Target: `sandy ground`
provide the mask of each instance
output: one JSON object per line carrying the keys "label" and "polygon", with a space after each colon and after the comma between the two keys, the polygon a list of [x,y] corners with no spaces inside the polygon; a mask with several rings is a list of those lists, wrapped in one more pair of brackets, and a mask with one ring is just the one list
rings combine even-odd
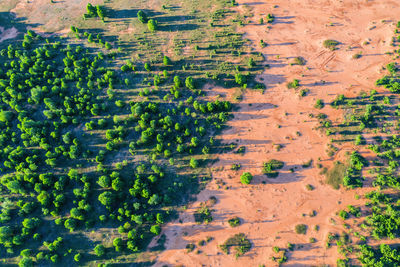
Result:
{"label": "sandy ground", "polygon": [[93,5],[101,4],[104,2],[100,0],[70,0],[66,1],[62,0],[54,0],[52,4],[50,0],[20,0],[15,7],[9,12],[15,13],[17,17],[26,19],[29,27],[39,32],[57,32],[64,33],[61,31],[72,26],[76,21],[76,17],[81,17],[86,11],[86,6],[89,2]]}
{"label": "sandy ground", "polygon": [[[155,266],[172,265],[195,266],[273,266],[278,265],[271,260],[273,246],[285,247],[288,242],[296,244],[296,249],[288,254],[288,261],[285,266],[336,265],[336,260],[339,256],[336,247],[325,249],[326,236],[330,232],[342,232],[342,222],[334,213],[350,204],[359,205],[365,200],[355,200],[354,195],[369,189],[349,190],[335,190],[324,183],[325,178],[319,174],[319,169],[315,166],[319,157],[323,165],[330,166],[334,160],[342,159],[345,150],[351,150],[351,146],[341,149],[334,159],[326,156],[326,147],[330,139],[315,129],[317,122],[309,117],[309,113],[320,113],[313,106],[319,97],[328,103],[339,94],[354,95],[363,90],[368,91],[373,88],[375,80],[382,75],[382,67],[392,59],[383,53],[393,50],[391,39],[400,11],[400,2],[386,0],[377,1],[355,0],[332,1],[316,0],[292,0],[257,1],[239,0],[238,9],[244,12],[250,8],[254,16],[249,23],[241,29],[254,44],[255,49],[263,52],[270,67],[258,79],[264,81],[267,86],[265,93],[247,92],[227,130],[219,137],[226,143],[236,142],[246,147],[246,153],[242,156],[232,153],[223,154],[213,168],[213,181],[198,195],[198,200],[180,215],[180,219],[165,226],[163,232],[167,237],[166,250],[159,255]],[[238,232],[244,232],[253,244],[252,250],[236,260],[233,255],[226,255],[217,247],[229,237]],[[207,225],[196,225],[192,214],[202,201],[207,200],[212,195],[219,200],[214,207],[213,222]],[[270,159],[277,159],[285,162],[285,166],[278,178],[270,179],[261,174],[262,163]],[[310,88],[310,94],[302,99],[293,89],[286,89],[286,82],[299,79],[302,88]],[[256,175],[250,186],[240,185],[239,177],[246,170]],[[330,51],[322,47],[322,41],[333,38],[341,43],[336,51]],[[270,12],[277,17],[269,30],[266,25],[258,25],[259,17],[265,17]],[[338,121],[342,116],[341,112],[328,106],[320,111],[328,114],[333,121]],[[295,224],[304,223],[309,227],[306,235],[297,235],[294,231]],[[226,221],[235,215],[242,219],[242,225],[232,229]],[[305,66],[293,66],[289,64],[297,56],[303,57],[307,62]],[[195,243],[201,253],[186,253],[185,246],[189,243]],[[215,238],[205,246],[198,247],[197,242],[209,236]],[[229,170],[232,163],[240,163],[243,168],[237,172]],[[315,162],[312,167],[304,169],[300,165],[311,159]],[[219,88],[212,90],[216,93],[231,94]],[[259,47],[261,38],[269,45],[264,48]],[[304,187],[309,183],[316,189],[310,192]],[[356,60],[351,57],[361,51],[362,57]],[[280,143],[283,147],[279,152],[273,147]],[[313,217],[308,215],[313,209],[318,213]],[[316,238],[316,243],[309,243],[310,236]],[[319,225],[320,231],[314,231],[314,225]],[[217,185],[222,182],[226,184],[221,188]],[[329,221],[335,217],[336,225]],[[293,174],[288,170],[295,168]]]}

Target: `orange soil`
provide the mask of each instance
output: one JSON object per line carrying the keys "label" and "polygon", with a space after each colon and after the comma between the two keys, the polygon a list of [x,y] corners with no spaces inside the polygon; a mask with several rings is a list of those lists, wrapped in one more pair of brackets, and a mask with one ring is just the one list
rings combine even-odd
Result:
{"label": "orange soil", "polygon": [[[236,142],[247,149],[243,156],[232,153],[222,154],[219,161],[213,167],[213,181],[200,193],[196,202],[180,215],[180,219],[165,226],[163,232],[167,237],[166,250],[159,255],[154,266],[173,265],[196,266],[257,266],[261,264],[268,266],[277,265],[271,259],[273,246],[285,248],[288,242],[304,246],[288,253],[288,266],[335,265],[339,256],[336,247],[325,249],[326,236],[330,232],[342,232],[342,222],[334,213],[350,204],[359,206],[364,200],[355,200],[354,194],[365,192],[368,188],[353,190],[335,190],[324,183],[325,178],[320,175],[316,163],[320,157],[322,165],[329,166],[335,160],[342,159],[345,150],[351,150],[351,145],[341,149],[334,159],[327,157],[325,150],[331,138],[314,129],[317,125],[316,119],[310,119],[309,113],[325,112],[333,121],[339,121],[343,113],[328,106],[320,111],[313,108],[317,99],[323,99],[328,104],[337,94],[354,95],[363,90],[368,91],[374,88],[374,81],[382,75],[382,66],[390,62],[390,57],[383,54],[388,51],[392,51],[391,40],[400,9],[400,2],[385,0],[380,1],[350,0],[337,1],[329,0],[284,0],[260,1],[238,0],[241,12],[250,8],[255,16],[241,29],[253,43],[256,50],[263,52],[270,67],[258,79],[264,81],[267,86],[265,93],[248,91],[239,105],[241,110],[234,112],[235,118],[229,122],[230,128],[219,137],[226,143]],[[252,250],[236,260],[233,255],[226,255],[217,247],[228,238],[238,232],[244,232],[253,244]],[[211,196],[216,196],[218,202],[213,208],[213,221],[207,225],[197,225],[192,214],[201,203]],[[270,159],[278,159],[286,163],[278,178],[270,179],[261,174],[262,163]],[[294,89],[286,89],[286,83],[298,78],[302,88],[310,88],[309,96],[300,98]],[[322,41],[333,38],[341,43],[336,51],[330,51],[322,47]],[[251,185],[241,186],[239,177],[246,170],[255,175]],[[277,20],[271,25],[258,25],[259,18],[264,17],[269,13],[275,14]],[[297,235],[294,231],[295,224],[304,223],[309,227],[306,235]],[[241,217],[242,225],[232,229],[226,221],[235,216]],[[307,62],[305,66],[289,66],[296,56],[302,56]],[[189,243],[195,244],[202,253],[186,253],[185,246]],[[197,246],[197,242],[210,236],[215,239],[203,247]],[[236,172],[229,169],[232,163],[241,163],[242,169]],[[314,166],[305,169],[300,166],[312,158]],[[229,189],[221,188],[216,184],[217,180],[225,182]],[[315,186],[315,190],[309,192],[304,188],[308,184]],[[261,49],[259,45],[261,38],[269,45]],[[351,58],[356,52],[362,52],[362,57],[358,59]],[[282,144],[283,148],[278,153],[273,144]],[[307,216],[313,209],[318,213],[315,217]],[[316,238],[316,243],[309,243],[310,236]],[[232,93],[217,88],[218,93]],[[332,224],[329,218],[335,218],[337,225]],[[315,225],[321,226],[319,231],[314,230]],[[294,173],[290,172],[291,167],[295,169]],[[302,136],[295,135],[298,130]]]}

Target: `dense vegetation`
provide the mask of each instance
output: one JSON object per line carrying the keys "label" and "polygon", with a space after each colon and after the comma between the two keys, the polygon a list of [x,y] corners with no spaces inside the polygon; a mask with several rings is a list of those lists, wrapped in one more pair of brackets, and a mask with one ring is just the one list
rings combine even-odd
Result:
{"label": "dense vegetation", "polygon": [[[232,56],[241,57],[243,43],[240,36],[223,27],[219,36],[216,32],[215,38],[226,42],[219,45],[202,48],[196,45],[195,50],[211,51],[206,61],[193,66],[194,58],[174,60],[162,53],[120,61],[126,54],[100,34],[94,35],[91,30],[71,26],[71,33],[75,40],[53,37],[46,39],[29,30],[20,42],[9,43],[0,50],[0,129],[0,170],[1,174],[0,255],[4,262],[19,262],[23,267],[32,264],[65,263],[115,260],[121,255],[133,254],[144,250],[151,238],[161,233],[161,227],[173,214],[174,208],[187,198],[189,192],[195,192],[200,182],[209,178],[204,169],[211,153],[218,148],[213,136],[228,121],[232,103],[218,97],[207,101],[201,87],[210,81],[226,87],[247,87],[251,82],[250,72],[256,70],[256,60],[252,58],[244,63],[220,63],[215,59],[219,50],[230,49]],[[147,12],[137,13],[138,20],[147,26],[152,39],[161,26]],[[89,4],[84,19],[88,21],[97,17],[104,19],[110,10]],[[203,222],[212,221],[211,212],[206,206],[200,213]],[[215,24],[226,17],[227,10],[217,10],[213,18]],[[82,44],[85,38],[89,44]]]}

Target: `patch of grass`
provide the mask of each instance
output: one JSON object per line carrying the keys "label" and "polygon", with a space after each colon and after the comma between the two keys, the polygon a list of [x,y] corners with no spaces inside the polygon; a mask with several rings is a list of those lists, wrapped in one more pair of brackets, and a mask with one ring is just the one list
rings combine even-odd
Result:
{"label": "patch of grass", "polygon": [[329,39],[327,41],[326,39],[323,43],[323,46],[328,49],[332,51],[336,50],[338,48],[335,46],[339,45],[339,42],[335,40]]}
{"label": "patch of grass", "polygon": [[341,161],[336,161],[331,169],[326,172],[326,183],[332,186],[333,188],[338,189],[340,188],[340,186],[343,182],[343,178],[345,175],[348,167],[347,165],[340,162]]}
{"label": "patch of grass", "polygon": [[229,254],[230,254],[231,249],[233,248],[235,252],[235,257],[237,257],[241,256],[247,252],[251,249],[252,245],[249,239],[247,239],[246,235],[243,233],[239,233],[227,239],[220,247],[224,253]]}

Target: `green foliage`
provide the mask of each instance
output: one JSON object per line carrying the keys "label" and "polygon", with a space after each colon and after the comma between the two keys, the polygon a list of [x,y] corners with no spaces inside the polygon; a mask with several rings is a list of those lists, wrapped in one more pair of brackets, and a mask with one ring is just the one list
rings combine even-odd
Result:
{"label": "green foliage", "polygon": [[150,19],[147,23],[148,28],[151,32],[155,32],[158,28],[158,24],[156,20],[152,19]]}
{"label": "green foliage", "polygon": [[137,14],[138,19],[142,24],[143,22],[143,24],[148,22],[148,20],[147,16],[145,12],[141,10],[139,10]]}
{"label": "green foliage", "polygon": [[241,223],[239,218],[238,217],[234,217],[230,219],[229,218],[228,222],[231,227],[236,227],[240,225],[240,223]]}
{"label": "green foliage", "polygon": [[290,89],[297,89],[299,87],[300,83],[301,82],[297,79],[294,79],[293,81],[287,84],[287,88]]}
{"label": "green foliage", "polygon": [[262,172],[270,178],[274,178],[278,176],[279,174],[278,170],[282,168],[283,168],[284,164],[282,161],[274,160],[276,159],[271,159],[270,161],[263,163],[263,165]]}
{"label": "green foliage", "polygon": [[324,47],[332,51],[337,49],[336,46],[339,45],[339,42],[334,40],[328,39],[324,41],[323,44]]}
{"label": "green foliage", "polygon": [[235,253],[235,257],[238,257],[243,255],[250,250],[252,246],[250,242],[244,233],[240,233],[233,236],[228,239],[221,245],[220,246],[221,249],[224,253],[229,254],[232,248],[234,249]]}
{"label": "green foliage", "polygon": [[246,185],[250,184],[253,178],[252,174],[248,172],[244,172],[241,176],[240,179],[241,183],[245,185]]}
{"label": "green foliage", "polygon": [[325,105],[323,100],[321,99],[319,99],[315,102],[317,103],[313,106],[318,109],[322,109]]}
{"label": "green foliage", "polygon": [[307,230],[307,225],[303,224],[299,224],[295,226],[295,232],[298,234],[306,234]]}
{"label": "green foliage", "polygon": [[196,222],[200,224],[203,223],[207,224],[211,222],[213,220],[211,212],[213,211],[204,203],[201,203],[200,207],[198,208],[194,214],[195,220]]}
{"label": "green foliage", "polygon": [[94,247],[94,253],[97,255],[95,256],[102,257],[104,254],[105,256],[106,251],[105,247],[103,245],[99,244],[100,245],[96,245],[95,249]]}

